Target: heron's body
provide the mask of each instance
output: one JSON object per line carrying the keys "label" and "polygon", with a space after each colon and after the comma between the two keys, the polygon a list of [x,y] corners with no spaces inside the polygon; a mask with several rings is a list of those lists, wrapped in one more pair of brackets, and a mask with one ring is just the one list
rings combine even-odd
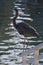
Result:
{"label": "heron's body", "polygon": [[34,36],[39,37],[39,35],[35,29],[31,26],[28,24],[24,22],[20,22],[22,23],[18,23],[15,25],[14,26],[20,34],[25,36],[26,37]]}

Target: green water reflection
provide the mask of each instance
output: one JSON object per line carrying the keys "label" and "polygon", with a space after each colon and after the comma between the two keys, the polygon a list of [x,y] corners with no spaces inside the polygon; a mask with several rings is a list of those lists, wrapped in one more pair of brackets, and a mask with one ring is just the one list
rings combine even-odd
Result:
{"label": "green water reflection", "polygon": [[[25,16],[24,15],[21,15],[21,16],[28,17],[28,16],[26,16],[28,13],[30,16],[29,17],[33,19],[33,22],[28,22],[28,20],[27,19],[23,20],[21,19],[21,21],[24,21],[32,25],[33,26],[38,30],[39,33],[39,32],[42,38],[38,38],[38,39],[31,39],[31,41],[30,41],[30,45],[36,45],[40,43],[43,42],[43,8],[40,8],[39,7],[34,9],[32,5],[24,3],[24,2],[22,3],[21,1],[19,2],[17,0],[15,0],[15,2],[13,2],[14,0],[0,0],[0,64],[2,64],[2,65],[14,65],[16,60],[17,61],[18,60],[18,56],[16,55],[18,52],[22,51],[22,47],[23,45],[21,46],[20,45],[17,45],[18,43],[21,43],[22,44],[23,42],[21,42],[21,39],[19,39],[19,36],[17,36],[18,34],[17,34],[17,31],[13,28],[12,21],[10,18],[13,15],[13,11],[12,10],[13,10],[14,6],[19,8],[18,9],[20,9],[20,14],[21,12],[25,14]],[[21,48],[21,49],[17,49],[17,46],[18,48]],[[11,61],[13,61],[12,63]],[[14,5],[13,4],[14,3]],[[22,10],[22,9],[24,9]],[[37,9],[39,9],[37,10]],[[36,42],[36,41],[38,41]],[[14,49],[14,48],[16,48]],[[43,51],[41,50],[43,52]],[[20,62],[22,62],[20,61]],[[28,6],[29,5],[29,6]],[[40,12],[40,13],[39,13]],[[18,21],[18,20],[17,20]],[[35,41],[35,42],[34,41]],[[11,63],[10,62],[11,62]],[[12,64],[13,63],[13,64]],[[17,65],[17,64],[16,65]]]}

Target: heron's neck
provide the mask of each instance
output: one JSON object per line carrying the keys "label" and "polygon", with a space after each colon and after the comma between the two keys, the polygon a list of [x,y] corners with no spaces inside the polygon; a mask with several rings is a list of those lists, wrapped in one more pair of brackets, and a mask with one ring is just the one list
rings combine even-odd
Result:
{"label": "heron's neck", "polygon": [[13,25],[16,25],[16,20],[18,16],[18,12],[16,12],[16,15],[13,19]]}

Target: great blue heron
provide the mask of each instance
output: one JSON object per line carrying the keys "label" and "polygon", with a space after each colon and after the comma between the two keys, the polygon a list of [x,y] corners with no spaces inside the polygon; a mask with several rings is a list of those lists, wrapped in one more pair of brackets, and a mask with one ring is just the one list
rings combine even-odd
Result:
{"label": "great blue heron", "polygon": [[[24,35],[24,37],[28,37],[32,36],[39,37],[39,33],[37,32],[35,28],[25,22],[16,23],[16,20],[18,16],[18,11],[15,7],[16,15],[13,19],[13,24],[14,26],[21,35]],[[24,42],[24,44],[25,44],[25,43]]]}

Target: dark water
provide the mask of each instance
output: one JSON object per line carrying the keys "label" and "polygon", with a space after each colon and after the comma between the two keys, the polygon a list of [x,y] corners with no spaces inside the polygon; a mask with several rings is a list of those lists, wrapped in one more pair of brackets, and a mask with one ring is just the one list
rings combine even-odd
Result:
{"label": "dark water", "polygon": [[17,54],[18,54],[22,51],[24,51],[20,48],[23,48],[23,41],[25,40],[19,38],[21,37],[13,26],[12,19],[11,21],[12,16],[16,15],[15,14],[14,7],[16,7],[18,9],[19,13],[19,15],[17,19],[17,22],[23,22],[21,21],[26,22],[36,28],[39,33],[41,37],[42,38],[35,39],[37,38],[34,39],[30,37],[29,41],[30,43],[28,44],[32,45],[29,47],[33,47],[38,44],[43,42],[43,5],[37,5],[33,6],[35,5],[29,3],[25,0],[25,2],[22,0],[14,0],[16,1],[11,0],[13,1],[9,0],[10,1],[4,0],[0,0],[0,65],[22,65],[21,62],[22,61],[21,57],[17,56]]}

